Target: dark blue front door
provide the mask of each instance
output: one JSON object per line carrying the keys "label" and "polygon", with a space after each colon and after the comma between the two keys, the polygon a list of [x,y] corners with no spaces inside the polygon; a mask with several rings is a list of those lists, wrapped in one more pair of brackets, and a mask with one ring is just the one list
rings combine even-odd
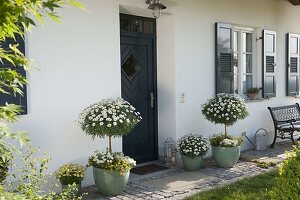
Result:
{"label": "dark blue front door", "polygon": [[[138,163],[152,161],[158,159],[157,142],[157,122],[156,83],[155,79],[156,77],[156,67],[155,34],[145,33],[141,30],[142,32],[136,32],[129,30],[125,31],[121,29],[121,63],[122,85],[122,97],[129,102],[140,112],[143,119],[141,122],[130,135],[123,137],[123,150],[124,154],[134,158]],[[142,25],[144,20],[153,21],[153,28],[156,22],[153,19],[141,18],[133,16],[121,15],[121,19],[139,20]]]}

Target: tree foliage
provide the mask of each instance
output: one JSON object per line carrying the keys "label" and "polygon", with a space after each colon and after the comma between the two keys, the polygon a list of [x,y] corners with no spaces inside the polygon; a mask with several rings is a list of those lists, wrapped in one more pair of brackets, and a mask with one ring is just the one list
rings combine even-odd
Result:
{"label": "tree foliage", "polygon": [[[22,68],[27,71],[30,65],[30,61],[25,56],[19,49],[19,45],[16,38],[20,36],[23,40],[26,31],[30,31],[35,25],[43,23],[45,18],[50,18],[56,21],[61,21],[57,13],[60,8],[70,5],[83,8],[83,5],[79,2],[75,0],[0,0],[0,94],[15,95],[19,94],[23,96],[22,88],[28,83],[25,76],[24,77],[19,73],[18,68]],[[21,147],[30,141],[26,132],[22,131],[15,132],[10,129],[9,125],[17,120],[17,116],[21,113],[21,106],[6,103],[6,104],[0,106],[0,173],[3,180],[7,174],[7,169],[12,160],[15,153],[22,155]],[[13,199],[10,197],[14,196],[14,199],[19,199],[19,196],[9,193],[4,191],[2,185],[0,188],[0,195],[1,199]],[[14,140],[20,144],[18,145],[14,142],[7,142]],[[12,41],[11,44],[7,45],[7,41]],[[23,176],[28,178],[29,170],[28,174]],[[28,183],[33,182],[30,179]]]}

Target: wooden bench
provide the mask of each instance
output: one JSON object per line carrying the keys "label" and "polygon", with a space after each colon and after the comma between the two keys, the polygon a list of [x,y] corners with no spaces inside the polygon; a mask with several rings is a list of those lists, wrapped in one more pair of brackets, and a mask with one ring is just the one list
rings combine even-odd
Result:
{"label": "wooden bench", "polygon": [[273,142],[270,148],[274,148],[275,143],[277,138],[286,139],[291,139],[293,143],[294,144],[295,144],[294,137],[294,132],[300,132],[300,108],[298,103],[295,104],[286,106],[276,107],[268,107],[272,117],[274,125],[275,133]]}

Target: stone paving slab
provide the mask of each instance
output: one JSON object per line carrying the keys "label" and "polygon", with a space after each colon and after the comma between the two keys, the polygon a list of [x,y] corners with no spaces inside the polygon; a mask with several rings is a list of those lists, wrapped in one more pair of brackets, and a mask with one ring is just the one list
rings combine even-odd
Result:
{"label": "stone paving slab", "polygon": [[216,179],[216,177],[206,175],[205,173],[202,173],[198,171],[194,171],[196,172],[183,172],[175,174],[175,175],[157,179],[145,181],[143,184],[148,185],[146,186],[154,187],[172,192],[180,190],[184,190],[186,188],[190,188],[191,186],[204,184],[208,182]]}
{"label": "stone paving slab", "polygon": [[176,200],[183,199],[196,193],[229,184],[245,178],[257,175],[268,171],[275,168],[263,169],[258,167],[256,163],[252,162],[255,159],[260,161],[280,163],[285,157],[284,153],[288,150],[292,150],[292,145],[290,141],[286,142],[277,143],[274,149],[268,149],[265,151],[261,151],[249,150],[242,152],[241,159],[233,168],[226,169],[217,167],[213,159],[209,158],[204,161],[204,167],[195,172],[190,172],[184,171],[180,166],[159,173],[155,173],[151,176],[142,176],[138,177],[134,176],[129,182],[123,194],[115,197],[106,197],[99,194],[95,186],[91,186],[83,189],[83,191],[88,193],[88,196],[84,197],[85,200],[133,200],[146,199],[157,200],[161,199]]}

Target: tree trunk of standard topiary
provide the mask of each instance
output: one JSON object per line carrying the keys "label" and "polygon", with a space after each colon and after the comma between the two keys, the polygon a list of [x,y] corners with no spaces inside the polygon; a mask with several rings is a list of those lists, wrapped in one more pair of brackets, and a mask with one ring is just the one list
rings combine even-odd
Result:
{"label": "tree trunk of standard topiary", "polygon": [[224,123],[225,127],[225,138],[227,138],[227,125],[225,124]]}
{"label": "tree trunk of standard topiary", "polygon": [[109,152],[112,152],[112,143],[111,145],[112,141],[111,136],[107,136],[109,137]]}

